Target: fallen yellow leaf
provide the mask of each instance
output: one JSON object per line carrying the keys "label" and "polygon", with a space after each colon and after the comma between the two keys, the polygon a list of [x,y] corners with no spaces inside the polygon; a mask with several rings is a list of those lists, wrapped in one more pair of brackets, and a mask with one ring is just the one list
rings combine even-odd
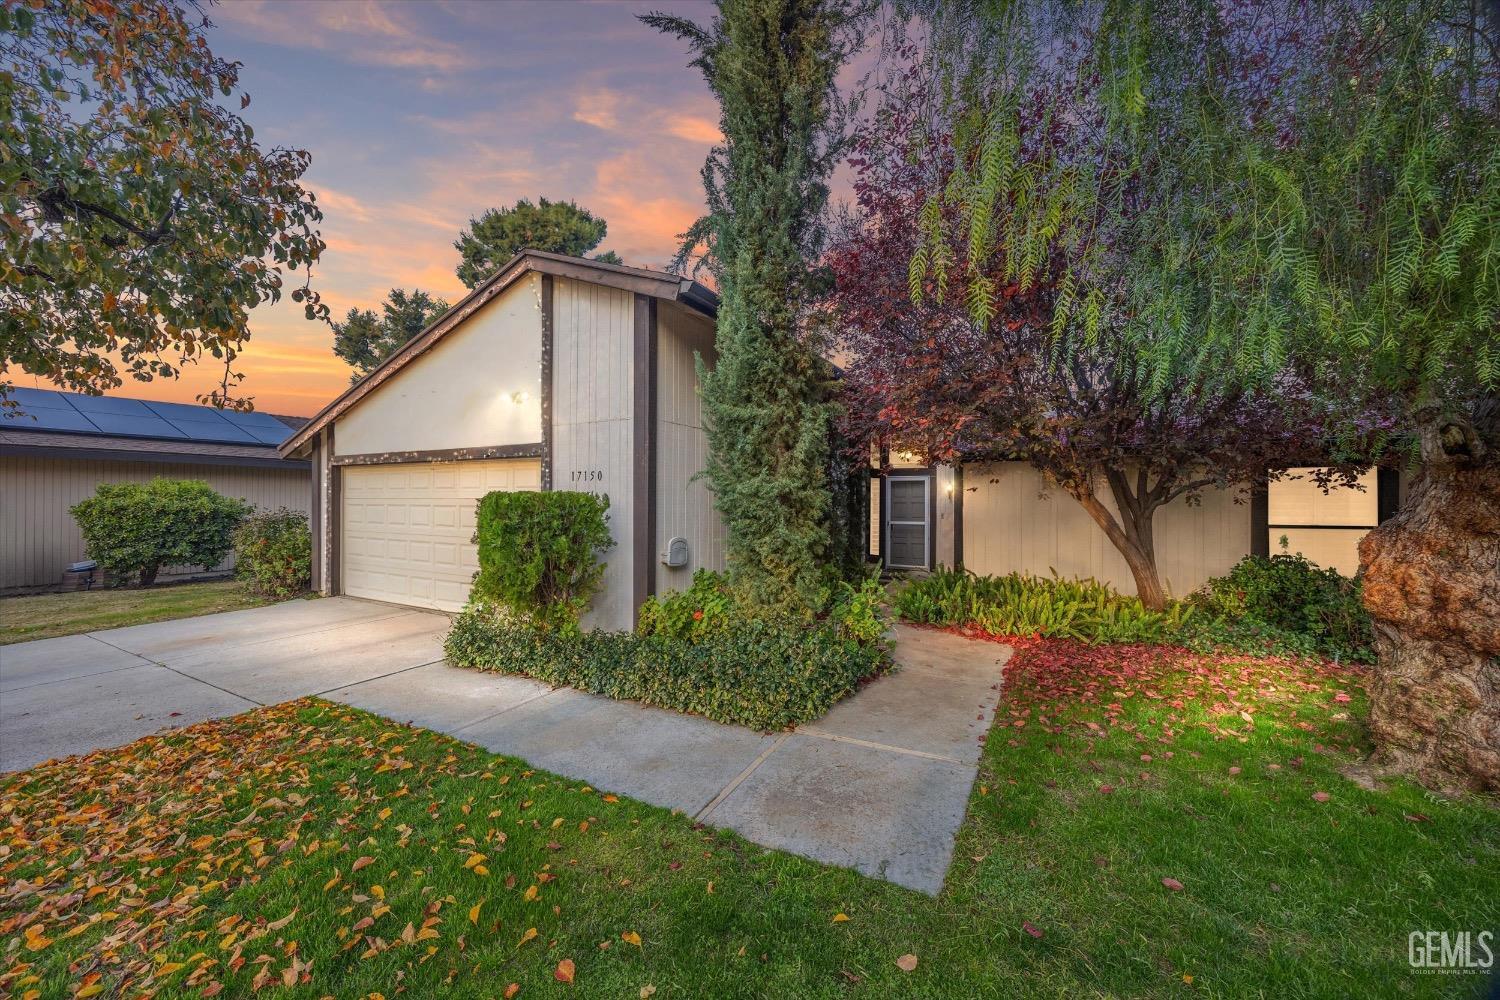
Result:
{"label": "fallen yellow leaf", "polygon": [[474,905],[468,912],[468,916],[471,923],[477,925],[480,914],[484,901]]}
{"label": "fallen yellow leaf", "polygon": [[896,960],[896,965],[904,971],[909,972],[914,971],[918,963],[917,955],[908,953],[901,956]]}
{"label": "fallen yellow leaf", "polygon": [[503,995],[507,1000],[511,1000],[520,992],[520,986],[518,983],[512,982],[506,988]]}
{"label": "fallen yellow leaf", "polygon": [[841,912],[835,914],[832,918],[833,923],[845,922],[850,919],[845,913]]}
{"label": "fallen yellow leaf", "polygon": [[524,932],[517,946],[518,947],[538,937],[538,931],[536,927],[531,927]]}
{"label": "fallen yellow leaf", "polygon": [[637,947],[642,947],[642,940],[640,936],[637,932],[630,930],[621,934],[622,940]]}
{"label": "fallen yellow leaf", "polygon": [[653,985],[647,984],[640,989],[639,996],[642,1000],[647,1000],[655,994],[657,988]]}

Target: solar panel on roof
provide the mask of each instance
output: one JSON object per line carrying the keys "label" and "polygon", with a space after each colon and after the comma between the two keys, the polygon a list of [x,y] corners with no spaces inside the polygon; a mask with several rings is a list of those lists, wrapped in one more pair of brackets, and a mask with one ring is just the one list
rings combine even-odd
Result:
{"label": "solar panel on roof", "polygon": [[271,445],[278,445],[287,439],[291,434],[291,429],[282,423],[280,431],[269,428],[251,427],[246,430],[259,442]]}
{"label": "solar panel on roof", "polygon": [[268,446],[279,444],[292,434],[290,427],[268,414],[217,410],[210,407],[113,397],[97,397],[57,391],[15,387],[11,392],[23,413],[0,421],[0,429],[54,431],[126,437]]}
{"label": "solar panel on roof", "polygon": [[145,416],[140,416],[117,414],[92,414],[93,423],[104,433],[115,436],[142,437],[184,440],[188,438],[186,434],[159,417],[148,412]]}
{"label": "solar panel on roof", "polygon": [[61,392],[23,387],[13,387],[10,391],[10,396],[24,408],[28,406],[43,406],[57,408],[67,408],[69,404],[65,396]]}
{"label": "solar panel on roof", "polygon": [[44,406],[22,402],[20,414],[5,417],[0,427],[7,430],[40,430],[97,433],[97,428],[82,414],[71,407]]}
{"label": "solar panel on roof", "polygon": [[287,425],[271,415],[263,412],[252,412],[230,411],[222,411],[222,415],[232,422],[247,428],[257,426],[262,426],[274,428],[287,429]]}
{"label": "solar panel on roof", "polygon": [[234,443],[245,443],[256,444],[261,443],[244,430],[224,421],[189,420],[176,418],[167,421],[191,440],[207,442]]}
{"label": "solar panel on roof", "polygon": [[206,421],[224,421],[223,412],[210,407],[195,405],[147,400],[142,403],[163,418],[174,421],[180,419]]}
{"label": "solar panel on roof", "polygon": [[115,414],[148,418],[154,416],[142,400],[103,396],[71,395],[65,399],[75,408],[91,418],[94,414]]}

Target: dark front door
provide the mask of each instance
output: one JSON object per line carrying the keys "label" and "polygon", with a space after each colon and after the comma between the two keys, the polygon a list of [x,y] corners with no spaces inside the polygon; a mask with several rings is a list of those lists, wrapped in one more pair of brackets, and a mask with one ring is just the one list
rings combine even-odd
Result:
{"label": "dark front door", "polygon": [[885,562],[887,567],[895,569],[927,569],[930,564],[929,542],[930,480],[927,476],[888,476],[886,480],[885,514],[886,520],[886,539]]}

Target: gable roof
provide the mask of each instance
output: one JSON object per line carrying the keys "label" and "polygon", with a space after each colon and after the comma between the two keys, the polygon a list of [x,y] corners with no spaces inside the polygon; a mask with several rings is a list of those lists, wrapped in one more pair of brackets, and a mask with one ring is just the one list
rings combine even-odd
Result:
{"label": "gable roof", "polygon": [[718,297],[713,291],[693,280],[666,272],[625,266],[535,250],[523,250],[426,328],[325,407],[279,446],[282,455],[289,455],[304,445],[323,427],[332,422],[416,358],[422,355],[470,316],[529,273],[552,275],[616,288],[682,304],[712,319],[717,315]]}

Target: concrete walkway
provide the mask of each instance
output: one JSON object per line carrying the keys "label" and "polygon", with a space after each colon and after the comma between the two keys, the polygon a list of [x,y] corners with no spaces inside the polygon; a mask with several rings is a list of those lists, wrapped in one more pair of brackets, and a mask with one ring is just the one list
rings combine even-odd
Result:
{"label": "concrete walkway", "polygon": [[872,683],[815,723],[787,733],[768,734],[514,677],[451,667],[440,661],[447,616],[337,597],[0,647],[0,770],[20,769],[56,757],[122,744],[151,733],[306,695],[318,695],[438,731],[607,790],[680,811],[710,825],[734,829],[752,841],[879,877],[931,894],[940,890],[974,777],[981,743],[999,697],[1000,672],[1009,649],[938,632],[898,628],[898,672]]}

